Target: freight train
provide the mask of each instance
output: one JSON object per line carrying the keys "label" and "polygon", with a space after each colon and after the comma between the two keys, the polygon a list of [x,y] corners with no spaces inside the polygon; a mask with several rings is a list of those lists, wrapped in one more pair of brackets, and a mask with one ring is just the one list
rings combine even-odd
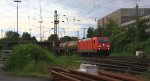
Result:
{"label": "freight train", "polygon": [[108,56],[111,54],[111,45],[108,37],[92,37],[94,38],[83,39],[75,41],[71,41],[63,43],[60,43],[60,48],[62,53],[65,53],[70,55],[76,52],[82,56],[97,56],[97,57],[101,56],[99,57]]}
{"label": "freight train", "polygon": [[[70,41],[62,43],[58,42],[54,41],[56,42],[33,42],[33,43],[38,45],[44,48],[49,49],[49,50],[54,52],[54,55],[58,56],[60,55],[69,54],[67,55],[77,54],[77,53],[82,56],[96,56],[94,57],[102,56],[100,57],[105,56],[109,56],[111,53],[111,45],[108,37],[92,37],[94,38],[82,39],[74,41]],[[18,41],[8,42],[9,41],[5,42],[3,49],[7,50],[11,50],[13,47],[17,45],[27,43],[25,42],[16,42]]]}

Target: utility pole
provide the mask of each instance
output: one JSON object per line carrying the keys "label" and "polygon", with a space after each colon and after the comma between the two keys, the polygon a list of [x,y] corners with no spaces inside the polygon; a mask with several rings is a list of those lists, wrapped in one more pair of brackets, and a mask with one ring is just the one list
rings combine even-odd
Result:
{"label": "utility pole", "polygon": [[85,32],[86,28],[83,28],[83,38],[85,38],[86,30]]}
{"label": "utility pole", "polygon": [[16,0],[13,1],[17,3],[17,34],[18,32],[18,3],[22,1]]}
{"label": "utility pole", "polygon": [[1,38],[3,38],[3,30],[1,30]]}
{"label": "utility pole", "polygon": [[42,22],[43,24],[42,15],[42,9],[41,4],[41,0],[39,0],[40,10],[40,22],[39,20],[40,26],[40,41],[42,41]]}
{"label": "utility pole", "polygon": [[31,35],[31,33],[32,29],[29,29],[30,33],[30,37]]}
{"label": "utility pole", "polygon": [[64,36],[66,32],[65,33],[65,28],[60,28],[63,30]]}
{"label": "utility pole", "polygon": [[77,38],[79,38],[79,30],[77,30]]}
{"label": "utility pole", "polygon": [[43,40],[45,36],[44,37],[45,33],[44,35],[45,32],[44,29],[44,25],[43,28]]}
{"label": "utility pole", "polygon": [[139,33],[138,35],[139,31],[139,12],[138,14],[139,10],[138,7],[139,7],[137,3],[136,6],[136,38],[135,36],[136,40],[136,43],[139,39]]}
{"label": "utility pole", "polygon": [[58,17],[57,10],[55,10],[54,15],[54,34],[58,35],[57,34],[57,30],[59,22]]}
{"label": "utility pole", "polygon": [[[31,37],[31,33],[32,29],[30,27],[30,11],[29,7],[28,8],[28,21],[30,34]],[[29,6],[30,6],[29,2],[28,1],[28,6]]]}
{"label": "utility pole", "polygon": [[66,33],[65,28],[63,28],[64,30],[64,36]]}

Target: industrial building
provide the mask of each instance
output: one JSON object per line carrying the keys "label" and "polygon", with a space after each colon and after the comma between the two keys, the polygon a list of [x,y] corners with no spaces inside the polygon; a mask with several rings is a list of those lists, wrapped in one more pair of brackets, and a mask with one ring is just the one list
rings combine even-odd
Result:
{"label": "industrial building", "polygon": [[[121,24],[122,27],[127,28],[133,26],[135,26],[136,22],[136,20],[134,19],[132,20],[131,20],[127,22]],[[147,16],[143,16],[138,19],[140,19],[145,21],[146,23],[144,24],[148,24],[147,25],[150,29],[150,15],[145,15]]]}
{"label": "industrial building", "polygon": [[[102,18],[98,20],[97,25],[99,27],[104,27],[104,26],[109,20],[110,19],[111,19],[117,22],[120,26],[127,27],[130,25],[133,25],[135,23],[136,17],[136,12],[137,14],[136,8],[122,8],[118,10]],[[149,24],[150,22],[150,8],[139,8],[138,11],[139,18],[146,18],[148,22],[147,24]]]}

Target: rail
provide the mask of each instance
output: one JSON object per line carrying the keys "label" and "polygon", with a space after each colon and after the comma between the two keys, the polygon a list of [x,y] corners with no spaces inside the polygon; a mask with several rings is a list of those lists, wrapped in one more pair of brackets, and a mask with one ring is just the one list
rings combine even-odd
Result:
{"label": "rail", "polygon": [[49,69],[53,77],[53,80],[58,81],[143,81],[139,79],[138,78],[126,75],[113,73],[99,70],[97,73],[93,73],[81,72],[73,70],[66,70],[56,67],[49,67]]}
{"label": "rail", "polygon": [[146,58],[148,59],[137,58],[133,58],[133,60],[131,57],[129,58],[122,57],[124,59],[120,59],[122,58],[120,57],[117,58],[117,57],[110,58],[112,57],[108,57],[106,58],[84,58],[83,61],[84,59],[83,63],[95,64],[99,66],[99,70],[100,69],[108,70],[111,71],[109,70],[121,72],[126,72],[134,74],[140,74],[145,72],[149,70],[150,66],[149,61],[150,63],[150,59]]}

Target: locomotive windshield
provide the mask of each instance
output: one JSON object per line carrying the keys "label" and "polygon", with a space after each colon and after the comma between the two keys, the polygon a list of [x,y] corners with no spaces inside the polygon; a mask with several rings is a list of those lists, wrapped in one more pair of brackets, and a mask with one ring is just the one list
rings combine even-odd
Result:
{"label": "locomotive windshield", "polygon": [[101,39],[100,38],[99,43],[108,43],[111,42],[107,39]]}

